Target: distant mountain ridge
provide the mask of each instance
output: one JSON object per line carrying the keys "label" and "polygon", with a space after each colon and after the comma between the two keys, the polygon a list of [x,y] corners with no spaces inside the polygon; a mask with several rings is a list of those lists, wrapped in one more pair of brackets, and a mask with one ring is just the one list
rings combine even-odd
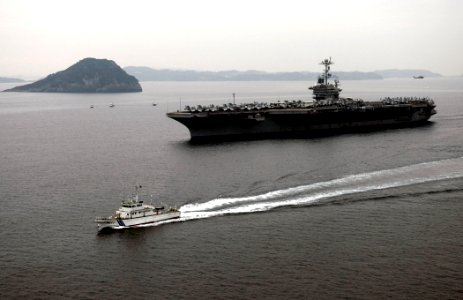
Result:
{"label": "distant mountain ridge", "polygon": [[25,82],[25,80],[16,78],[4,77],[0,77],[0,83],[12,83],[21,82]]}
{"label": "distant mountain ridge", "polygon": [[385,70],[379,70],[373,71],[378,74],[384,78],[411,78],[415,76],[432,77],[442,77],[442,75],[437,73],[432,72],[427,70],[417,69],[389,69]]}
{"label": "distant mountain ridge", "polygon": [[[124,68],[127,73],[133,75],[140,81],[311,81],[316,80],[321,72],[273,72],[275,73],[254,70],[242,71],[233,70],[219,71],[176,70],[172,69],[155,69],[144,66],[129,66]],[[342,80],[378,80],[395,77],[400,78],[411,78],[415,76],[421,75],[425,77],[440,77],[441,75],[433,72],[422,70],[380,70],[373,72],[361,72],[357,71],[349,72],[333,72],[333,76]]]}
{"label": "distant mountain ridge", "polygon": [[45,78],[29,84],[15,87],[5,91],[14,92],[50,92],[73,93],[111,93],[134,92],[141,92],[142,89],[138,81],[135,77],[128,74],[112,60],[91,58],[85,58],[63,71],[51,74]]}
{"label": "distant mountain ridge", "polygon": [[[141,81],[293,81],[316,80],[320,73],[318,72],[276,72],[274,73],[254,70],[240,71],[235,70],[217,71],[178,70],[168,69],[155,69],[148,67],[143,67],[129,66],[124,68],[127,73],[132,75]],[[383,79],[378,74],[371,72],[335,72],[332,74],[340,79]]]}

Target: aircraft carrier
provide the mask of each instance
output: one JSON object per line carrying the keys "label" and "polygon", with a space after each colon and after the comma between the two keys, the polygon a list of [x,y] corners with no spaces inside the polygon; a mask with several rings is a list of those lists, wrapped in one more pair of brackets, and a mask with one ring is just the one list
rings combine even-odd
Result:
{"label": "aircraft carrier", "polygon": [[426,124],[431,116],[436,113],[434,101],[426,97],[386,97],[376,101],[365,101],[361,99],[345,98],[340,97],[339,81],[330,82],[331,75],[330,67],[333,63],[330,58],[320,62],[324,67],[324,71],[318,78],[316,85],[309,87],[313,92],[313,101],[280,101],[272,103],[257,102],[236,104],[232,103],[220,105],[200,106],[186,106],[183,111],[169,112],[167,116],[183,124],[189,129],[192,141],[224,140],[296,137],[305,137],[336,134],[341,133],[416,126]]}

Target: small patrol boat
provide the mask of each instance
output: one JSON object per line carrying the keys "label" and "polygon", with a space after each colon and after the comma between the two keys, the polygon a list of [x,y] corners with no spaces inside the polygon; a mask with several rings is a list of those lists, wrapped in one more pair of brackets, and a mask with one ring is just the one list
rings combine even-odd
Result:
{"label": "small patrol boat", "polygon": [[163,206],[156,206],[144,204],[142,200],[139,199],[138,190],[142,186],[135,186],[135,193],[122,202],[121,207],[112,215],[108,217],[96,217],[95,221],[98,227],[98,231],[116,229],[122,229],[140,226],[140,225],[153,224],[161,221],[178,218],[180,217],[180,211],[173,207],[167,208]]}

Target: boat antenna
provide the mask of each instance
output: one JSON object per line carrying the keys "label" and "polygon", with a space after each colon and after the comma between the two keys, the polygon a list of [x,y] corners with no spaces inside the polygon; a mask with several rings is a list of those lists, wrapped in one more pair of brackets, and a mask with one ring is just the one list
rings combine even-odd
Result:
{"label": "boat antenna", "polygon": [[141,189],[142,187],[142,185],[136,184],[135,187],[135,198],[137,202],[139,200],[138,189]]}

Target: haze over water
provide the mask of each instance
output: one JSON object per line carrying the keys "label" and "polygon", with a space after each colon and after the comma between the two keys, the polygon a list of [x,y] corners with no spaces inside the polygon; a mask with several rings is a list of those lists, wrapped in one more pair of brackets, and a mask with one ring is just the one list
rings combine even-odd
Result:
{"label": "haze over water", "polygon": [[[187,129],[166,117],[165,113],[179,108],[180,96],[183,105],[231,102],[232,92],[237,94],[237,102],[258,100],[311,99],[305,82],[143,82],[144,93],[111,95],[0,93],[0,191],[2,208],[0,212],[0,294],[7,298],[137,299],[248,298],[435,298],[462,298],[463,240],[462,212],[463,208],[463,138],[461,134],[463,123],[463,82],[461,78],[437,78],[420,80],[342,81],[343,95],[372,100],[387,96],[429,96],[435,100],[438,112],[428,126],[312,139],[267,140],[191,145]],[[146,200],[178,206],[182,212],[182,219],[165,224],[99,235],[93,221],[96,215],[109,216],[137,183],[143,185],[141,196]],[[11,85],[0,85],[2,91]]]}
{"label": "haze over water", "polygon": [[86,57],[106,58],[113,60],[121,66],[146,66],[159,69],[230,70],[259,70],[272,72],[317,71],[316,65],[322,59],[332,56],[336,64],[336,71],[371,71],[385,69],[425,69],[445,75],[457,76],[463,75],[463,62],[460,57],[463,50],[463,22],[460,15],[463,10],[463,2],[456,0],[386,0],[316,1],[288,0],[284,2],[273,0],[237,0],[227,3],[209,0],[188,1],[184,0],[162,1],[139,0],[132,4],[122,0],[102,1],[81,0],[77,1],[41,0],[0,0],[0,39],[5,43],[0,49],[0,76],[35,80],[64,69]]}

